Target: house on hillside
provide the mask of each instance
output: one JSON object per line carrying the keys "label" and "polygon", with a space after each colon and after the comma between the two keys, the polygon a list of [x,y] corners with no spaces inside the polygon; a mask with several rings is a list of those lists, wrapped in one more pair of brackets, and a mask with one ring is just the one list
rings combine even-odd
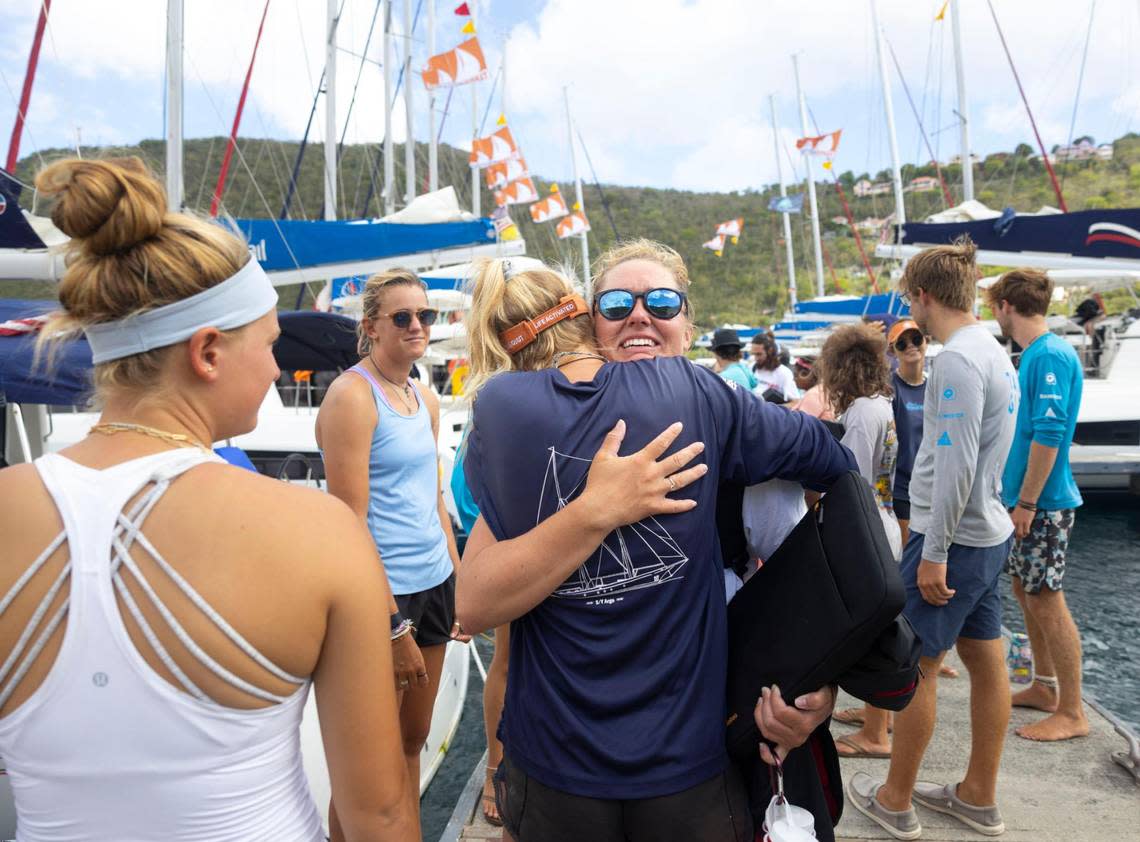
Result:
{"label": "house on hillside", "polygon": [[907,192],[928,192],[938,190],[940,185],[938,179],[932,176],[918,176],[911,180],[906,189]]}
{"label": "house on hillside", "polygon": [[860,232],[875,233],[881,230],[886,223],[885,219],[871,217],[867,217],[856,222],[856,227]]}
{"label": "house on hillside", "polygon": [[847,225],[847,220],[845,216],[839,215],[831,218],[830,222],[836,225],[845,226]]}
{"label": "house on hillside", "polygon": [[891,182],[885,182],[873,183],[866,179],[862,179],[855,183],[853,190],[856,197],[864,197],[891,193],[892,187]]}

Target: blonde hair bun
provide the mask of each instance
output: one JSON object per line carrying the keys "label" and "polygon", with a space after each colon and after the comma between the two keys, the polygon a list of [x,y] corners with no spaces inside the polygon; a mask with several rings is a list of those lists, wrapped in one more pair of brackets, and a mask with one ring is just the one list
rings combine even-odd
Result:
{"label": "blonde hair bun", "polygon": [[57,198],[50,217],[57,228],[75,240],[78,247],[93,255],[109,255],[124,252],[160,233],[167,210],[166,194],[138,157],[103,160],[65,160],[48,166],[36,177],[36,187],[44,195]]}

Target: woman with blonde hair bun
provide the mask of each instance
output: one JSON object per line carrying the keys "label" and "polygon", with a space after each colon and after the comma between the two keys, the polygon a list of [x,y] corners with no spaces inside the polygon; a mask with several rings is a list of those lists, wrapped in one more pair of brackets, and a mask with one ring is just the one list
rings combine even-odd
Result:
{"label": "woman with blonde hair bun", "polygon": [[[724,751],[726,660],[724,578],[712,509],[721,477],[755,484],[772,476],[793,477],[823,488],[852,466],[849,455],[817,420],[771,406],[679,357],[613,364],[596,352],[588,305],[559,272],[512,260],[486,262],[476,269],[468,325],[474,398],[465,456],[465,473],[481,513],[469,538],[457,583],[456,613],[467,632],[511,623],[509,678],[500,732],[505,754],[495,779],[499,813],[516,842],[580,840],[587,832],[592,840],[752,840],[747,796]],[[677,316],[685,305],[683,292],[621,289],[626,301],[606,300],[607,320],[643,306],[665,319]],[[703,450],[705,463],[689,465]]]}
{"label": "woman with blonde hair bun", "polygon": [[388,599],[388,587],[366,531],[341,501],[227,465],[211,451],[211,443],[252,431],[264,396],[279,374],[271,349],[278,334],[275,290],[242,241],[213,224],[167,210],[163,190],[138,160],[57,162],[37,177],[39,192],[55,199],[52,220],[71,239],[71,260],[58,290],[62,311],[43,332],[43,343],[54,343],[59,329],[84,331],[91,347],[100,419],[85,439],[61,451],[0,472],[0,530],[6,537],[0,556],[0,745],[14,793],[21,840],[101,839],[322,840],[325,834],[302,769],[298,729],[311,684],[315,686],[324,744],[342,827],[333,838],[406,840],[409,834],[389,643],[374,605]]}

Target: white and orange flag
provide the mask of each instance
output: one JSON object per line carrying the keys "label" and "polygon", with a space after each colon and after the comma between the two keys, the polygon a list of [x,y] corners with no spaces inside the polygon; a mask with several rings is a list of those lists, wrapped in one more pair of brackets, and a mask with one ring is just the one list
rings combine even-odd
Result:
{"label": "white and orange flag", "polygon": [[515,204],[527,204],[537,201],[538,193],[531,179],[527,177],[510,182],[500,191],[495,192],[495,203],[501,206]]}
{"label": "white and orange flag", "polygon": [[426,87],[430,90],[440,87],[466,84],[487,78],[487,68],[485,59],[477,38],[473,37],[447,52],[430,57],[427,64],[421,72]]}
{"label": "white and orange flag", "polygon": [[508,127],[504,126],[488,136],[474,140],[469,160],[470,164],[481,168],[500,162],[518,158],[520,154],[516,143]]}
{"label": "white and orange flag", "polygon": [[575,210],[559,222],[556,227],[556,232],[559,239],[565,239],[577,235],[584,234],[591,229],[588,221],[583,211],[579,210]]}
{"label": "white and orange flag", "polygon": [[718,257],[722,255],[725,243],[725,235],[721,234],[717,234],[713,239],[702,244],[704,248],[712,250]]}
{"label": "white and orange flag", "polygon": [[525,160],[520,156],[516,158],[492,164],[485,169],[485,176],[488,189],[494,190],[501,188],[511,181],[525,177],[529,174]]}
{"label": "white and orange flag", "polygon": [[744,222],[743,218],[738,218],[718,224],[716,234],[730,237],[733,244],[737,243],[743,227]]}
{"label": "white and orange flag", "polygon": [[535,223],[540,223],[566,216],[568,210],[565,200],[562,196],[557,185],[553,184],[550,189],[550,195],[544,199],[533,204],[530,208],[532,219]]}
{"label": "white and orange flag", "polygon": [[830,133],[814,137],[806,137],[796,140],[796,148],[811,154],[831,156],[837,152],[842,130],[837,130]]}

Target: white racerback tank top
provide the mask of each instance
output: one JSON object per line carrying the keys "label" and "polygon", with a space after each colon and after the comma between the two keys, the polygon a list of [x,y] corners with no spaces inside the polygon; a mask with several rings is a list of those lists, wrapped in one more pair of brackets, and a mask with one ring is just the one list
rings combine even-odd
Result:
{"label": "white racerback tank top", "polygon": [[[67,626],[58,656],[40,687],[14,711],[0,719],[0,750],[15,794],[19,842],[57,842],[61,840],[305,840],[324,840],[321,822],[302,768],[298,730],[310,680],[289,675],[264,658],[217,614],[163,558],[141,530],[150,511],[178,475],[216,456],[183,448],[133,460],[102,470],[88,468],[53,453],[34,463],[61,516],[64,529],[0,601],[1,615],[23,587],[65,541],[70,559],[0,671],[0,705],[5,702],[58,624],[67,616]],[[272,694],[233,675],[197,646],[159,599],[127,551],[134,545],[145,550],[167,577],[250,659],[297,688],[289,697]],[[191,682],[164,649],[123,582],[136,582],[187,650],[227,683],[274,704],[258,710],[240,710],[216,704]],[[155,652],[182,684],[181,691],[156,674],[137,651],[118,612],[117,592]],[[69,597],[51,617],[44,613],[62,588]],[[128,512],[123,508],[143,490]]]}

